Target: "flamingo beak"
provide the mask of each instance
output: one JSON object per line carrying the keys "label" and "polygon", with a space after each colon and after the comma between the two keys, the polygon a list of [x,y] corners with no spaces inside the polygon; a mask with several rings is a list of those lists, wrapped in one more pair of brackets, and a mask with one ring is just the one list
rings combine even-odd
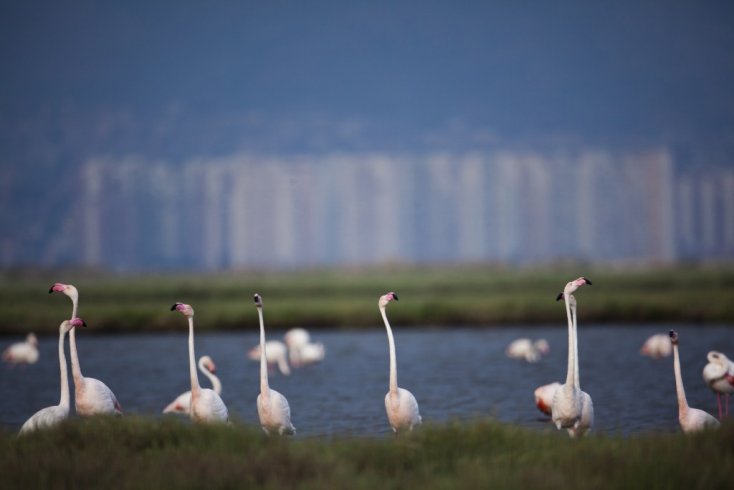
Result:
{"label": "flamingo beak", "polygon": [[588,278],[584,277],[581,278],[585,281],[586,284],[591,285],[592,285],[592,283]]}
{"label": "flamingo beak", "polygon": [[559,301],[563,299],[564,298],[564,294],[565,293],[561,292],[557,294],[556,301]]}
{"label": "flamingo beak", "polygon": [[170,311],[175,311],[177,309],[178,303],[177,303],[173,305],[172,305],[170,309]]}

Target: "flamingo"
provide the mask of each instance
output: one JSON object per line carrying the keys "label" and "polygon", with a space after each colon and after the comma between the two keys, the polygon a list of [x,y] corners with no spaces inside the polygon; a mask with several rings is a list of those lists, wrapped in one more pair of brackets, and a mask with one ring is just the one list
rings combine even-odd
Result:
{"label": "flamingo", "polygon": [[565,299],[568,324],[569,340],[568,368],[566,382],[555,391],[551,407],[552,419],[558,429],[566,428],[571,437],[583,436],[592,428],[594,416],[592,399],[589,395],[580,389],[576,312],[576,300],[572,293],[585,284],[592,285],[591,281],[583,276],[566,284],[563,292],[557,296],[556,300]]}
{"label": "flamingo", "polygon": [[640,355],[648,356],[654,359],[659,359],[663,357],[669,357],[672,353],[672,347],[669,336],[666,334],[659,333],[651,336],[645,341],[640,350]]}
{"label": "flamingo", "polygon": [[81,318],[74,318],[71,320],[65,320],[60,324],[59,331],[59,338],[58,353],[60,369],[60,401],[58,405],[47,407],[38,411],[23,424],[20,430],[20,435],[39,429],[49,428],[59,423],[68,418],[70,407],[70,397],[68,381],[68,373],[64,348],[64,342],[66,334],[68,331],[78,326],[87,326]]}
{"label": "flamingo", "polygon": [[534,342],[528,338],[519,338],[510,343],[506,349],[505,353],[508,358],[523,360],[530,363],[534,363],[539,361],[543,355],[548,353],[550,349],[548,343],[545,339],[540,339]]}
{"label": "flamingo", "polygon": [[682,379],[678,346],[679,344],[679,337],[677,332],[670,330],[669,334],[671,342],[673,346],[674,360],[674,370],[679,411],[679,421],[683,432],[687,433],[696,432],[708,428],[717,428],[720,424],[713,416],[702,410],[690,407],[687,402]]}
{"label": "flamingo", "polygon": [[28,333],[24,342],[19,342],[12,344],[5,349],[2,354],[2,360],[12,365],[21,364],[33,364],[37,362],[39,358],[38,343],[38,339],[34,333]]}
{"label": "flamingo", "polygon": [[[212,384],[212,388],[217,394],[221,396],[222,386],[218,377],[214,374],[216,371],[216,366],[210,356],[205,355],[199,358],[198,369],[209,379]],[[190,390],[181,394],[172,402],[163,409],[163,413],[171,413],[190,414],[191,394]]]}
{"label": "flamingo", "polygon": [[191,387],[190,410],[189,414],[191,419],[196,422],[228,422],[228,410],[218,393],[211,389],[200,387],[195,362],[194,335],[194,309],[188,304],[177,302],[172,305],[170,311],[179,311],[188,319],[189,333],[188,342],[190,379]]}
{"label": "flamingo", "polygon": [[[75,409],[77,414],[81,416],[106,415],[122,415],[122,408],[114,394],[106,384],[97,379],[83,376],[80,367],[75,337],[76,329],[71,329],[69,333],[70,350],[73,380],[75,387]],[[75,286],[60,283],[56,283],[49,289],[49,293],[60,292],[68,296],[72,302],[72,318],[77,318],[79,292]]]}
{"label": "flamingo", "polygon": [[534,390],[534,396],[536,405],[540,411],[547,415],[551,415],[551,410],[553,398],[557,389],[562,385],[558,382],[553,382],[548,384],[540,386]]}
{"label": "flamingo", "polygon": [[385,326],[388,338],[390,363],[389,390],[385,397],[385,405],[388,418],[390,425],[396,434],[399,430],[407,429],[411,432],[414,427],[422,423],[422,418],[419,413],[419,408],[416,399],[412,393],[406,389],[398,387],[397,380],[396,353],[395,345],[392,331],[386,315],[386,306],[393,300],[398,301],[398,296],[393,292],[389,292],[379,298],[378,304]]}
{"label": "flamingo", "polygon": [[259,418],[262,428],[266,434],[276,433],[280,435],[286,434],[291,435],[295,434],[296,430],[291,421],[291,414],[289,404],[285,396],[279,392],[269,387],[268,378],[267,362],[268,350],[265,340],[265,335],[263,314],[262,310],[263,304],[261,296],[257,292],[254,296],[254,302],[258,311],[260,330],[260,349],[263,355],[260,358],[260,393],[257,398],[256,404]]}
{"label": "flamingo", "polygon": [[[270,340],[266,342],[266,348],[268,352],[268,365],[276,364],[280,373],[287,376],[291,374],[291,371],[288,362],[287,347],[283,342],[276,340]],[[248,359],[255,361],[259,361],[260,359],[261,346],[258,344],[250,349],[248,353]]]}
{"label": "flamingo", "polygon": [[322,361],[325,356],[325,346],[320,342],[315,343],[311,342],[309,332],[303,328],[297,327],[286,332],[284,339],[289,351],[289,358],[291,365],[298,367]]}
{"label": "flamingo", "polygon": [[703,379],[712,390],[716,393],[719,413],[719,419],[722,419],[722,408],[721,397],[725,394],[726,406],[725,414],[728,418],[729,399],[729,395],[734,392],[734,362],[730,361],[723,353],[716,351],[710,351],[707,356],[708,363],[703,370]]}

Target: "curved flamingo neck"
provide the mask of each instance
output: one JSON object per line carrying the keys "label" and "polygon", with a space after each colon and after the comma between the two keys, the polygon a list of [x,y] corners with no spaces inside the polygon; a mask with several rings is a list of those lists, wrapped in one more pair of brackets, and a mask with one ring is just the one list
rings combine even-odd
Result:
{"label": "curved flamingo neck", "polygon": [[565,384],[571,386],[571,385],[576,386],[576,376],[575,372],[576,362],[576,345],[574,331],[574,327],[569,302],[569,294],[564,292],[564,301],[567,313],[568,331],[568,353],[567,376]]}
{"label": "curved flamingo neck", "polygon": [[75,328],[72,328],[69,333],[70,347],[71,362],[72,368],[72,373],[75,386],[79,386],[83,381],[83,376],[81,371],[80,366],[77,349],[75,334]]}
{"label": "curved flamingo neck", "polygon": [[64,349],[64,341],[66,333],[63,329],[59,336],[59,349],[60,379],[61,384],[60,401],[59,405],[68,412],[70,405],[70,395],[68,381],[68,373],[66,359]]}
{"label": "curved flamingo neck", "polygon": [[259,318],[260,332],[260,373],[261,393],[263,396],[267,396],[269,392],[267,361],[267,356],[265,344],[265,339],[264,320],[261,306],[257,308]]}
{"label": "curved flamingo neck", "polygon": [[189,353],[190,375],[192,397],[199,392],[200,388],[196,366],[195,360],[194,337],[194,325],[193,316],[188,317],[189,329],[189,337],[188,341],[189,347]]}
{"label": "curved flamingo neck", "polygon": [[689,407],[688,406],[682,379],[678,346],[677,344],[673,344],[674,360],[674,369],[679,410],[679,417],[684,416],[687,412]]}
{"label": "curved flamingo neck", "polygon": [[389,389],[391,394],[396,394],[398,389],[397,381],[396,350],[392,330],[386,315],[386,311],[384,307],[380,307],[380,311],[386,328],[389,346],[390,368]]}
{"label": "curved flamingo neck", "polygon": [[221,388],[221,383],[218,377],[209,370],[204,368],[203,365],[199,365],[200,371],[208,378],[212,385],[212,389],[218,394],[221,394],[222,386]]}

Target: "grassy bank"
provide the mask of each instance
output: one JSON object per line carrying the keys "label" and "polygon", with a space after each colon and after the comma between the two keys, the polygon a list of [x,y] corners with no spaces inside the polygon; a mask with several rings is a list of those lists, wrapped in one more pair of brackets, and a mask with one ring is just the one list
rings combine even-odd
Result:
{"label": "grassy bank", "polygon": [[315,488],[471,488],[656,489],[697,488],[706,489],[731,488],[734,471],[734,424],[725,425],[719,431],[691,436],[680,434],[651,434],[624,438],[597,434],[578,442],[554,430],[538,432],[488,421],[423,427],[415,433],[395,438],[268,439],[256,428],[238,426],[202,427],[175,420],[156,420],[127,417],[123,419],[72,420],[56,429],[21,438],[9,433],[0,434],[0,472],[3,476],[3,488],[34,489],[39,488]]}
{"label": "grassy bank", "polygon": [[401,302],[390,309],[391,319],[398,325],[493,325],[519,323],[557,323],[563,321],[563,311],[553,299],[567,281],[582,275],[590,277],[595,285],[580,293],[580,311],[587,322],[711,322],[734,323],[734,268],[671,268],[633,271],[571,266],[554,269],[514,269],[483,266],[335,269],[288,272],[250,272],[192,275],[115,276],[68,271],[0,274],[4,286],[0,299],[0,333],[21,333],[29,330],[56,332],[59,322],[70,314],[70,301],[59,295],[48,296],[47,290],[54,281],[72,283],[80,289],[80,315],[97,331],[148,331],[180,329],[180,319],[168,311],[174,301],[191,303],[197,311],[197,329],[237,329],[252,325],[257,320],[251,302],[252,294],[257,291],[263,295],[269,327],[286,328],[294,326],[353,328],[381,325],[376,306],[379,295],[391,290],[398,292]]}

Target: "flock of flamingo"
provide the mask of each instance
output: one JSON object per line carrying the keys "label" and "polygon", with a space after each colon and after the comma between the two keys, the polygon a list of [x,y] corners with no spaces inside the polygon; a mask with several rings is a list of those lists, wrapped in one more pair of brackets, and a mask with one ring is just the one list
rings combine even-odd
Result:
{"label": "flock of flamingo", "polygon": [[[59,292],[72,300],[71,318],[60,323],[58,346],[61,392],[59,404],[39,410],[22,425],[20,434],[53,426],[68,418],[70,410],[70,397],[66,357],[64,348],[67,332],[69,339],[76,414],[83,417],[98,415],[122,415],[122,408],[114,394],[102,381],[82,375],[76,345],[76,329],[87,325],[78,315],[79,292],[73,285],[57,283],[50,288],[49,293]],[[565,383],[556,382],[538,387],[534,393],[537,407],[549,416],[558,430],[566,429],[571,438],[586,435],[594,426],[593,398],[580,387],[577,323],[577,302],[574,294],[581,286],[593,284],[584,276],[568,283],[556,299],[564,301],[568,325],[568,363]],[[213,388],[203,388],[199,383],[195,351],[194,326],[194,310],[190,305],[176,302],[170,309],[187,317],[189,368],[191,390],[180,395],[164,409],[164,413],[185,413],[195,422],[228,422],[228,410],[220,395],[222,385],[214,374],[215,366],[209,355],[199,358],[198,367],[209,379]],[[289,374],[285,345],[278,341],[266,341],[262,297],[255,293],[254,301],[259,317],[260,343],[248,353],[250,358],[260,361],[260,391],[256,403],[260,424],[266,434],[290,435],[296,432],[287,398],[268,384],[268,362],[274,362],[283,374]],[[389,353],[389,389],[385,397],[385,407],[389,424],[393,431],[411,430],[422,423],[417,400],[409,390],[398,386],[395,340],[385,311],[390,302],[399,300],[396,293],[390,292],[379,298],[378,305],[387,333]],[[672,349],[674,357],[674,371],[681,429],[686,433],[717,427],[720,421],[706,412],[688,405],[682,380],[679,353],[679,335],[672,329],[667,336],[655,335],[642,346],[641,353],[653,357],[666,357]],[[704,380],[717,395],[719,418],[728,413],[729,396],[734,390],[734,364],[722,352],[710,351],[703,373]],[[297,366],[324,359],[324,345],[311,342],[307,331],[299,328],[288,332],[285,337],[292,365]],[[507,356],[535,362],[549,349],[546,340],[518,339],[507,348]],[[11,345],[2,354],[3,360],[12,363],[35,363],[38,359],[37,338],[30,333],[24,342]]]}

